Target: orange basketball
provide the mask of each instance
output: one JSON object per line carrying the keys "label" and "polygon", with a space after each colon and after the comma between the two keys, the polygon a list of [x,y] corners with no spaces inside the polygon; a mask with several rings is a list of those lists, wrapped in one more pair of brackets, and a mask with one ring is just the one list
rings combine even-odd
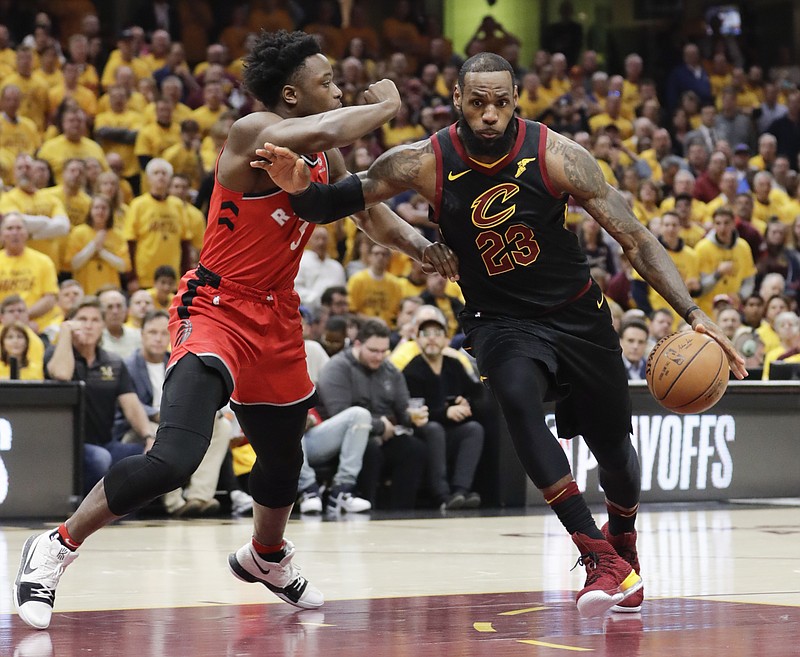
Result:
{"label": "orange basketball", "polygon": [[699,413],[709,409],[721,398],[727,387],[729,375],[729,366],[727,358],[718,343],[708,336],[694,331],[684,331],[666,336],[655,345],[648,358],[646,366],[646,380],[651,394],[664,407],[676,413],[684,414]]}

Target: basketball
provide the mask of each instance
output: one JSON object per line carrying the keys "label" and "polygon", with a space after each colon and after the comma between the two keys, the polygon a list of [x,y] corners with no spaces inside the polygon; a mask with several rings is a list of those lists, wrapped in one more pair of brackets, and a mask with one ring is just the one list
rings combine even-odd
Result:
{"label": "basketball", "polygon": [[727,387],[729,375],[728,360],[719,344],[712,337],[693,331],[683,331],[663,337],[653,348],[647,360],[645,377],[651,394],[665,408],[679,414],[699,413],[708,410],[721,398]]}

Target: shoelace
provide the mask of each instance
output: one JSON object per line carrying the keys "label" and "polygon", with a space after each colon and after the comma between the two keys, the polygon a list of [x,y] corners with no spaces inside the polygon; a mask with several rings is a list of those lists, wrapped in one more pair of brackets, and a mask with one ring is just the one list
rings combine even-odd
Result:
{"label": "shoelace", "polygon": [[586,566],[588,573],[597,569],[599,562],[599,558],[596,552],[591,552],[584,555],[579,556],[574,566],[570,570],[570,572],[579,566]]}
{"label": "shoelace", "polygon": [[56,566],[51,579],[53,584],[49,585],[39,581],[37,588],[32,588],[30,594],[32,598],[40,598],[48,603],[52,606],[55,596],[55,590],[58,582],[66,567],[63,562]]}

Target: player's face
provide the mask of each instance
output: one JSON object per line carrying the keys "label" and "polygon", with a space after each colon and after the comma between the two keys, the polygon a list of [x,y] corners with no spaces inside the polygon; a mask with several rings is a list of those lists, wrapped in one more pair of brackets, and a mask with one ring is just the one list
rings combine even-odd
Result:
{"label": "player's face", "polygon": [[459,112],[459,135],[463,140],[467,149],[471,154],[501,157],[510,151],[515,135],[514,111],[518,100],[518,94],[510,73],[505,71],[468,73],[465,78],[463,89],[457,85],[454,94],[454,103]]}
{"label": "player's face", "polygon": [[315,114],[335,109],[341,107],[341,100],[342,92],[333,81],[333,71],[326,57],[320,53],[306,58],[304,65],[299,71],[294,85],[297,97],[297,106],[298,114],[302,116]]}

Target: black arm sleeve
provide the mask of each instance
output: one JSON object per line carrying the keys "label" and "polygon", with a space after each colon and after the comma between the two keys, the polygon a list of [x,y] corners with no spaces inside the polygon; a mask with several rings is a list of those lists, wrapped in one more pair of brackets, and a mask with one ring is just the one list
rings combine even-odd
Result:
{"label": "black arm sleeve", "polygon": [[353,174],[331,185],[312,182],[310,186],[302,193],[298,195],[290,195],[291,206],[297,215],[307,222],[318,224],[327,224],[365,209],[365,204],[361,182],[357,175]]}

